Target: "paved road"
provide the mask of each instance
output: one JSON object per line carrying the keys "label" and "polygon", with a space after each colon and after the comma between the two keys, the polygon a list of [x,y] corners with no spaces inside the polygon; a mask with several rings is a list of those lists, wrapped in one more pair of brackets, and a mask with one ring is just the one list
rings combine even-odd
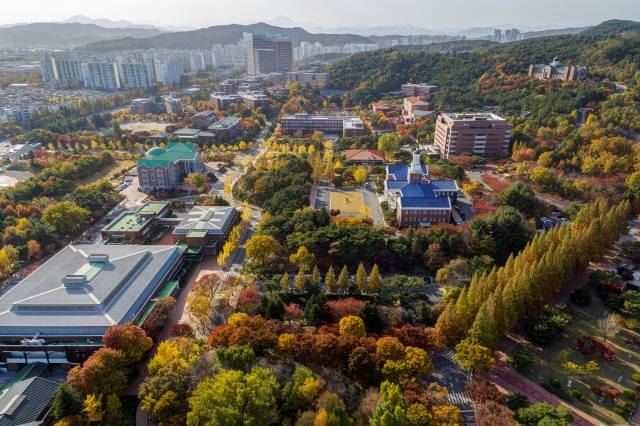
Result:
{"label": "paved road", "polygon": [[471,400],[464,395],[465,386],[469,383],[469,373],[453,362],[455,354],[455,349],[453,348],[431,358],[432,362],[435,368],[435,371],[427,382],[430,383],[435,382],[447,388],[449,392],[450,403],[459,407],[463,415],[473,415],[474,408]]}

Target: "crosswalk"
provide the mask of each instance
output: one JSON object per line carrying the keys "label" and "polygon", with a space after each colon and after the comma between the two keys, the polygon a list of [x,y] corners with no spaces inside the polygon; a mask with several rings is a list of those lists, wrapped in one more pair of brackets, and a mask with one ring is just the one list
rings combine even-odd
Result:
{"label": "crosswalk", "polygon": [[448,360],[449,361],[453,361],[453,359],[456,353],[455,350],[455,348],[451,348],[442,353],[436,354],[435,354],[430,358],[441,357],[442,357]]}
{"label": "crosswalk", "polygon": [[465,394],[461,392],[457,392],[455,393],[449,393],[449,395],[450,403],[454,405],[463,405],[461,404],[471,405],[472,403],[471,399],[464,395]]}

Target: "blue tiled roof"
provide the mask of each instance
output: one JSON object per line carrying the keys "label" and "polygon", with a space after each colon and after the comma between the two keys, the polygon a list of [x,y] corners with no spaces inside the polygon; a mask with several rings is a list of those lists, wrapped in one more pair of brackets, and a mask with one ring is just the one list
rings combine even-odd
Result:
{"label": "blue tiled roof", "polygon": [[399,200],[399,206],[402,208],[437,208],[450,209],[451,207],[450,201],[449,197],[400,197]]}
{"label": "blue tiled roof", "polygon": [[436,197],[434,192],[427,184],[417,183],[415,182],[410,184],[405,185],[401,190],[401,197]]}
{"label": "blue tiled roof", "polygon": [[421,166],[423,174],[428,174],[428,166],[424,165]]}
{"label": "blue tiled roof", "polygon": [[393,175],[395,176],[404,173],[404,177],[406,178],[406,174],[408,169],[408,166],[402,165],[387,165],[386,167],[388,176],[389,175]]}
{"label": "blue tiled roof", "polygon": [[408,184],[408,181],[404,180],[389,180],[385,181],[386,190],[399,190],[401,189]]}
{"label": "blue tiled roof", "polygon": [[457,191],[458,189],[457,185],[455,181],[456,180],[431,180],[429,184],[428,184],[433,190],[446,191]]}

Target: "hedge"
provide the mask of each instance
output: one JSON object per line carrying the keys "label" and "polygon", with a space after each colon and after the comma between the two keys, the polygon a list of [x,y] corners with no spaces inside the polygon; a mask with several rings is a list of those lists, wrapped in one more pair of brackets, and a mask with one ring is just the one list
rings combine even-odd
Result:
{"label": "hedge", "polygon": [[626,415],[627,411],[626,409],[617,405],[613,405],[612,409],[615,413],[620,415],[622,416]]}
{"label": "hedge", "polygon": [[560,388],[561,386],[561,384],[559,380],[557,379],[551,379],[550,382],[550,384],[556,388]]}
{"label": "hedge", "polygon": [[[377,305],[379,296],[370,294],[355,294],[329,293],[323,293],[327,298],[327,300],[338,300],[350,298],[376,303]],[[306,304],[306,294],[302,293],[295,293],[273,292],[272,294],[279,296],[285,304],[292,303]]]}
{"label": "hedge", "polygon": [[634,374],[632,377],[632,378],[635,382],[640,383],[640,375],[638,374]]}
{"label": "hedge", "polygon": [[635,399],[636,397],[635,393],[632,391],[627,389],[622,392],[624,395],[631,399]]}

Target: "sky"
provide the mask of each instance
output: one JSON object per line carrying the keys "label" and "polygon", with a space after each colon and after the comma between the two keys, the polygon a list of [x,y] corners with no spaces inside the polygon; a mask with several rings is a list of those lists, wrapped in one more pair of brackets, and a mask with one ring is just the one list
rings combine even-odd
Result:
{"label": "sky", "polygon": [[42,22],[63,21],[75,15],[84,15],[94,19],[158,21],[172,25],[182,25],[190,23],[208,23],[213,25],[241,23],[252,20],[262,21],[285,16],[297,22],[317,24],[324,27],[410,25],[426,28],[459,28],[488,27],[508,24],[537,26],[546,25],[563,27],[596,24],[609,19],[640,20],[640,8],[637,0],[583,0],[579,2],[566,0],[413,0],[225,0],[191,0],[184,4],[171,0],[30,0],[26,3],[6,0],[1,1],[0,25],[22,22]]}

